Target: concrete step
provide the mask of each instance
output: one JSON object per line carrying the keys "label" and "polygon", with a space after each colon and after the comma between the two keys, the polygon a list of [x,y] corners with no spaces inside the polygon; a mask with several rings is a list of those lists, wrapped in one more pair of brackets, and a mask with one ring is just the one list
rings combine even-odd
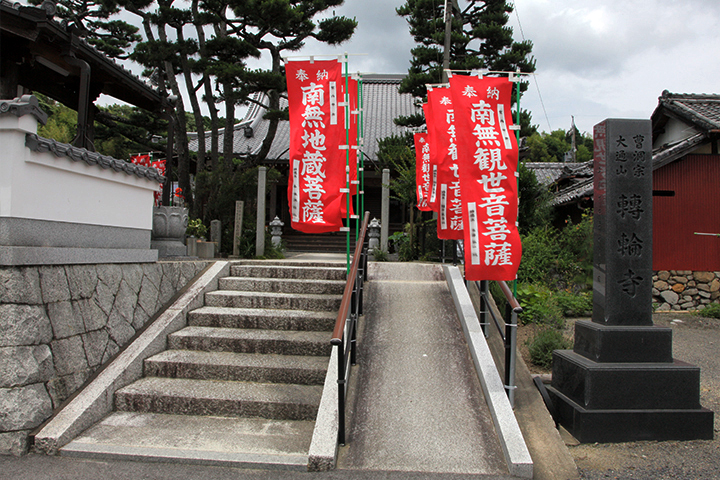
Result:
{"label": "concrete step", "polygon": [[310,266],[297,263],[288,265],[248,264],[232,265],[230,271],[230,276],[237,277],[252,277],[269,278],[330,280],[346,280],[346,267],[343,265],[322,267]]}
{"label": "concrete step", "polygon": [[144,361],[144,376],[214,380],[225,380],[267,383],[292,383],[306,385],[323,385],[328,365],[328,357],[315,356],[267,355],[181,350],[167,350]]}
{"label": "concrete step", "polygon": [[245,259],[233,264],[233,266],[245,265],[258,266],[274,266],[297,267],[330,268],[346,268],[346,261],[345,256],[342,256],[342,260],[333,260],[329,261],[321,260],[307,260],[283,259],[267,260]]}
{"label": "concrete step", "polygon": [[112,460],[150,461],[260,469],[285,469],[307,471],[308,454],[314,426],[313,421],[293,421],[256,418],[178,415],[124,412],[115,412],[87,430],[60,450],[62,456]]}
{"label": "concrete step", "polygon": [[214,292],[210,292],[205,295],[205,306],[243,308],[261,308],[322,311],[339,311],[342,298],[342,295],[331,295],[261,292],[244,292],[228,290],[219,290]]}
{"label": "concrete step", "polygon": [[258,309],[215,307],[206,306],[188,313],[188,324],[192,326],[220,327],[229,328],[250,328],[280,330],[323,331],[332,331],[337,317],[337,312],[330,312],[299,310],[273,309]]}
{"label": "concrete step", "polygon": [[202,350],[207,351],[226,351],[242,353],[323,356],[331,355],[330,332],[278,330],[248,329],[202,327],[190,326],[172,334],[168,338],[168,349]]}
{"label": "concrete step", "polygon": [[115,405],[117,411],[195,415],[257,417],[281,420],[315,420],[322,392],[322,386],[308,385],[285,384],[186,379],[171,379],[159,377],[145,377],[117,391],[115,395]]}
{"label": "concrete step", "polygon": [[327,294],[342,295],[346,284],[345,280],[324,280],[302,279],[285,279],[263,278],[233,277],[227,277],[219,280],[219,290],[226,290],[265,292],[314,294]]}

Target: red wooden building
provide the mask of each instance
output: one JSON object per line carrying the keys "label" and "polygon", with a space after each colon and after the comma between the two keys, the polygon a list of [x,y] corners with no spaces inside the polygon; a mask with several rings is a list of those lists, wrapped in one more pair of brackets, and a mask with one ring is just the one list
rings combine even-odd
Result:
{"label": "red wooden building", "polygon": [[653,188],[654,192],[653,213],[653,270],[720,271],[720,232],[720,156],[717,151],[720,138],[720,95],[673,94],[665,90],[659,99],[659,103],[651,118],[653,130]]}

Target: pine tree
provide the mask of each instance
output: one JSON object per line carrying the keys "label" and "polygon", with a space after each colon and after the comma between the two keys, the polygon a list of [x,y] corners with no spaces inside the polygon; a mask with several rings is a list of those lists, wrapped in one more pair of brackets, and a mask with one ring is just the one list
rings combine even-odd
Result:
{"label": "pine tree", "polygon": [[[111,58],[126,59],[133,45],[142,39],[138,32],[137,27],[125,21],[114,18],[121,10],[121,6],[117,0],[57,0],[56,5],[57,9],[56,16],[64,21],[69,27],[82,32],[87,38],[88,43]],[[34,5],[40,5],[44,0],[29,0]]]}
{"label": "pine tree", "polygon": [[[531,55],[532,41],[514,42],[512,28],[507,25],[513,7],[504,0],[473,0],[462,2],[455,0],[447,0],[448,7],[452,10],[449,69],[463,71],[475,70],[534,72],[535,62]],[[410,27],[410,32],[417,44],[412,50],[411,66],[400,87],[400,93],[409,93],[418,98],[426,97],[426,84],[436,84],[442,81],[445,34],[444,0],[407,0],[404,5],[396,9],[398,14],[405,17]],[[422,115],[399,119],[397,123],[408,126],[417,126],[423,123]],[[521,84],[521,92],[527,88],[527,84]],[[525,121],[529,125],[529,115],[525,115]]]}

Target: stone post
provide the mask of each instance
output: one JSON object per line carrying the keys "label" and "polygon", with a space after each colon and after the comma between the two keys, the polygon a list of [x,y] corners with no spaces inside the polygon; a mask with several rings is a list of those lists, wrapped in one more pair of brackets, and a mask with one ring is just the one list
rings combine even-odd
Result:
{"label": "stone post", "polygon": [[234,226],[233,249],[233,256],[238,258],[239,254],[239,247],[240,241],[242,234],[242,227],[244,211],[244,201],[236,201],[235,205],[235,221]]}
{"label": "stone post", "polygon": [[593,320],[576,322],[574,350],[556,350],[553,355],[552,386],[548,387],[559,422],[582,443],[623,441],[713,439],[713,412],[700,407],[700,369],[672,359],[672,329],[652,325],[652,134],[650,120],[608,119],[594,127],[594,241]]}
{"label": "stone post", "polygon": [[210,230],[211,234],[211,242],[216,243],[215,251],[219,253],[221,249],[221,239],[222,235],[221,222],[220,220],[211,220],[211,226]]}
{"label": "stone post", "polygon": [[263,256],[265,247],[265,208],[266,186],[266,179],[267,167],[259,167],[258,174],[257,212],[256,235],[256,256]]}
{"label": "stone post", "polygon": [[390,169],[383,169],[382,174],[382,192],[381,215],[381,226],[380,249],[386,252],[388,251],[389,214],[389,195],[390,173]]}

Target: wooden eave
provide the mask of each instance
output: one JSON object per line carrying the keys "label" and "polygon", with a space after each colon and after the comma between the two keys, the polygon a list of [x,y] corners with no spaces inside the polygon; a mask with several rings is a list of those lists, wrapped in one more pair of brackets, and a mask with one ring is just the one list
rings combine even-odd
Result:
{"label": "wooden eave", "polygon": [[124,102],[152,112],[161,112],[167,104],[167,100],[152,88],[86,43],[75,32],[69,31],[60,24],[48,18],[42,9],[31,7],[15,8],[3,2],[0,8],[0,57],[4,57],[4,62],[13,62],[18,68],[18,83],[22,86],[49,96],[74,109],[78,109],[78,96],[80,80],[80,67],[68,62],[69,56],[85,62],[90,66],[90,100],[94,101],[101,94],[106,94]]}

